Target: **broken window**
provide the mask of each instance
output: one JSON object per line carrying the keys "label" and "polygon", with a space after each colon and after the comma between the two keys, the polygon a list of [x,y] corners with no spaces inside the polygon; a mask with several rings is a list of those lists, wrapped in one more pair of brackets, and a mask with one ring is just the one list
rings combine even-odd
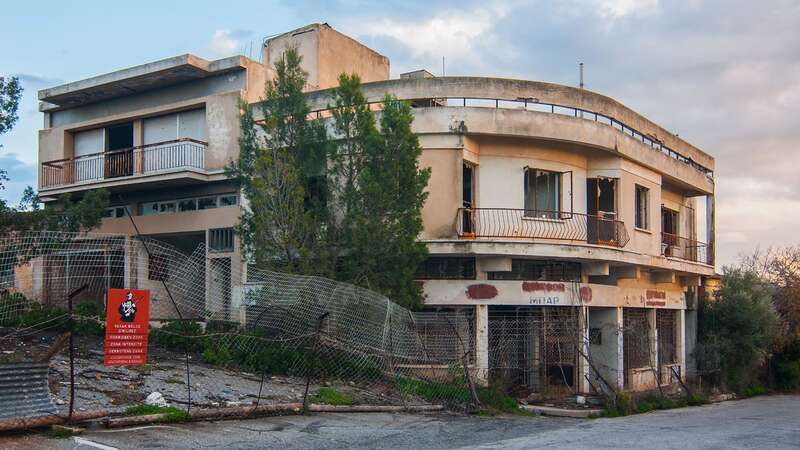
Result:
{"label": "broken window", "polygon": [[635,185],[635,206],[636,210],[635,225],[636,228],[645,229],[645,230],[649,229],[649,189],[639,185]]}
{"label": "broken window", "polygon": [[512,261],[512,270],[507,272],[488,272],[488,279],[493,280],[520,280],[543,281],[581,281],[581,264],[573,262],[514,259]]}
{"label": "broken window", "polygon": [[415,279],[423,280],[428,279],[475,279],[476,275],[475,257],[429,257],[420,264],[415,274]]}
{"label": "broken window", "polygon": [[560,208],[562,174],[558,172],[526,168],[525,173],[524,200],[525,216],[530,217],[553,219],[558,219]]}

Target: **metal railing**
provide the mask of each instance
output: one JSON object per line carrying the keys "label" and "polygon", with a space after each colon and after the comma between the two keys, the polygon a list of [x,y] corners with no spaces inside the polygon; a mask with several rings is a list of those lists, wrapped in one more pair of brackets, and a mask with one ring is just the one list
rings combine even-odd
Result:
{"label": "metal railing", "polygon": [[710,249],[710,246],[706,243],[668,233],[662,231],[662,255],[704,264],[713,265],[713,253]]}
{"label": "metal railing", "polygon": [[41,188],[49,188],[122,177],[147,174],[178,169],[189,168],[204,169],[207,143],[189,138],[174,140],[144,145],[127,149],[117,150],[46,162],[41,164]]}
{"label": "metal railing", "polygon": [[[402,100],[428,107],[448,107],[448,106],[501,108],[506,109],[518,109],[564,115],[593,121],[607,125],[657,151],[669,157],[685,164],[700,172],[710,179],[714,178],[713,171],[681,153],[669,147],[652,135],[638,130],[608,115],[576,107],[544,102],[534,98],[522,98],[510,99],[479,97],[442,97],[402,98]],[[330,111],[330,107],[312,110],[310,114],[315,114],[317,118]],[[383,101],[367,102],[371,105],[381,105]]]}
{"label": "metal railing", "polygon": [[547,211],[501,208],[459,208],[456,219],[456,230],[459,238],[501,238],[544,239],[581,241],[593,244],[613,246],[623,248],[629,241],[629,237],[623,222],[608,214],[592,215],[570,212]]}

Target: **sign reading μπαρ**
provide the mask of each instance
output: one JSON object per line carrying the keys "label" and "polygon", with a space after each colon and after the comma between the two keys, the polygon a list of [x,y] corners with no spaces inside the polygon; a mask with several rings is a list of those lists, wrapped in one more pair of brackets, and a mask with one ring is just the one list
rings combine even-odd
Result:
{"label": "sign reading \u03bc\u03c0\u03b1\u03c1", "polygon": [[118,289],[108,289],[107,306],[106,331],[104,346],[104,365],[109,366],[132,365],[142,365],[147,363],[147,344],[149,321],[150,292],[146,290]]}

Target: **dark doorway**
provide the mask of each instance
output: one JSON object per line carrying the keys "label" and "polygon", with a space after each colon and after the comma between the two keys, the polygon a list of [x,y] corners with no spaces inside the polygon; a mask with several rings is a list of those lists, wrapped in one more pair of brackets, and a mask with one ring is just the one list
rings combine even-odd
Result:
{"label": "dark doorway", "polygon": [[462,226],[463,234],[468,235],[474,235],[475,231],[474,222],[474,214],[472,210],[474,208],[475,176],[475,166],[465,163],[463,165],[462,188],[462,205],[463,209],[462,222],[463,220]]}
{"label": "dark doorway", "polygon": [[617,240],[616,216],[617,180],[612,178],[588,178],[587,183],[587,242],[595,244],[614,244]]}
{"label": "dark doorway", "polygon": [[110,178],[124,176],[129,176],[133,174],[133,123],[125,123],[106,128],[106,143],[105,170],[106,178]]}
{"label": "dark doorway", "polygon": [[679,214],[678,212],[665,207],[662,204],[662,218],[661,222],[662,230],[662,251],[665,256],[676,256],[676,251],[678,248],[679,241],[678,232],[678,222]]}

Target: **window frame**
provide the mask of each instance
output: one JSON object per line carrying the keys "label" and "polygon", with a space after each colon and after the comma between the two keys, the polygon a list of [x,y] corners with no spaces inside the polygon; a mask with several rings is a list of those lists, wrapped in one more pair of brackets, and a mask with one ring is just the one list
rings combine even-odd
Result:
{"label": "window frame", "polygon": [[[645,230],[651,230],[650,223],[650,189],[644,186],[635,183],[635,196],[634,200],[635,204],[635,217],[634,224],[636,229]],[[640,195],[644,196],[642,205],[640,201]]]}
{"label": "window frame", "polygon": [[[563,180],[563,176],[564,172],[528,167],[526,167],[524,174],[524,184],[523,205],[525,218],[532,218],[556,220],[560,219],[562,210]],[[544,174],[556,177],[553,185],[555,189],[549,202],[554,203],[554,209],[543,209],[545,205],[539,205],[539,196],[537,180],[540,174]],[[551,184],[548,180],[547,185]]]}

